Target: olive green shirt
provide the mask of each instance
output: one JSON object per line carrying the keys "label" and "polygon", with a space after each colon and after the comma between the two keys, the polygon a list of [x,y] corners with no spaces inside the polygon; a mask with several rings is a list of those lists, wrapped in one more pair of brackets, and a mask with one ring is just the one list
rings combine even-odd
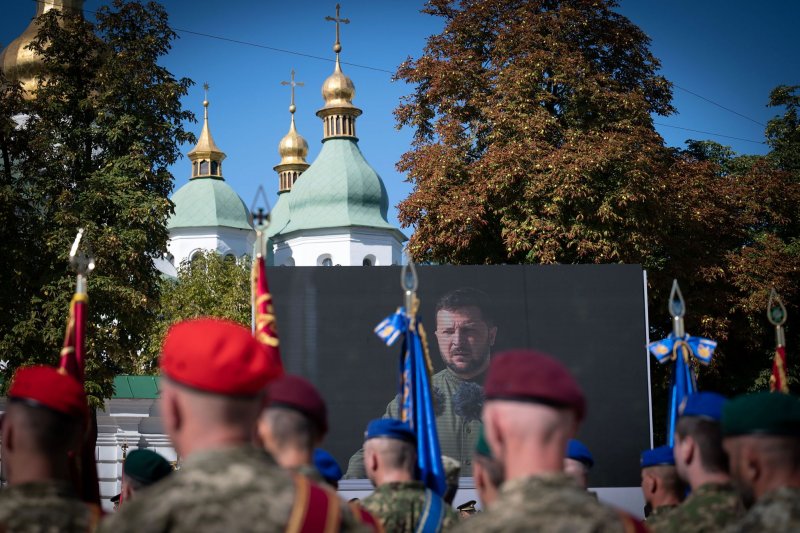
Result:
{"label": "olive green shirt", "polygon": [[[436,418],[436,422],[441,454],[457,460],[461,463],[461,477],[468,477],[472,475],[472,456],[479,431],[482,425],[481,419],[468,419],[456,414],[452,399],[462,385],[469,382],[458,377],[450,370],[446,368],[433,376],[431,382],[433,387],[439,390],[444,397],[445,403],[442,407],[442,412]],[[363,448],[355,453],[349,461],[345,479],[366,479],[366,472],[364,466]],[[400,408],[399,401],[396,397],[387,407],[382,418],[400,418]],[[470,381],[479,382],[485,376],[481,376]]]}

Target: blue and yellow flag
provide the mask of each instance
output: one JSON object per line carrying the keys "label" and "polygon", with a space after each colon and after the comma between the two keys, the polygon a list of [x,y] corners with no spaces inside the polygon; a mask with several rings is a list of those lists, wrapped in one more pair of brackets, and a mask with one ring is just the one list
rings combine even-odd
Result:
{"label": "blue and yellow flag", "polygon": [[696,378],[691,365],[691,358],[695,359],[705,366],[711,362],[717,343],[708,339],[686,335],[678,337],[673,333],[669,337],[653,342],[648,345],[649,350],[659,363],[666,364],[674,361],[673,375],[671,380],[667,431],[669,447],[674,445],[674,434],[679,410],[686,397],[697,391]]}
{"label": "blue and yellow flag", "polygon": [[445,493],[446,485],[444,470],[442,462],[431,391],[431,379],[432,367],[424,328],[413,312],[409,318],[404,308],[400,307],[395,313],[380,323],[375,329],[376,334],[390,347],[402,336],[403,342],[399,363],[399,384],[401,403],[401,420],[410,424],[417,436],[417,464],[419,472],[419,478],[427,487],[440,496]]}

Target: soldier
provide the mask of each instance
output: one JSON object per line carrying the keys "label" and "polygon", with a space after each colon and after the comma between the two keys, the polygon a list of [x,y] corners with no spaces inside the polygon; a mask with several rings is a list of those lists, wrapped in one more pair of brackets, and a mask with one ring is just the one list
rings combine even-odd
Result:
{"label": "soldier", "polygon": [[123,504],[130,501],[137,492],[163,479],[172,473],[172,467],[166,459],[159,454],[147,449],[136,449],[128,454],[123,465],[123,472],[122,489],[118,502]]}
{"label": "soldier", "polygon": [[316,388],[307,380],[299,376],[284,375],[268,386],[267,393],[267,404],[258,421],[258,435],[265,448],[282,467],[298,472],[317,482],[325,482],[313,463],[314,448],[321,443],[328,429],[326,403]]}
{"label": "soldier", "polygon": [[484,429],[481,427],[476,444],[475,451],[473,458],[473,475],[475,487],[483,507],[488,508],[497,498],[499,489],[504,480],[504,473],[502,464],[493,456],[485,437]]}
{"label": "soldier", "polygon": [[588,448],[580,441],[576,439],[570,439],[568,443],[566,455],[564,462],[564,471],[575,479],[583,488],[588,490],[588,474],[594,464],[593,456]]}
{"label": "soldier", "polygon": [[555,531],[622,531],[643,527],[631,517],[603,506],[562,470],[568,440],[574,436],[585,414],[586,408],[583,392],[567,369],[553,358],[528,350],[513,350],[495,356],[491,363],[485,385],[486,401],[483,420],[489,445],[504,467],[505,479],[497,499],[487,511],[461,523],[457,531],[493,532],[550,530]]}
{"label": "soldier", "polygon": [[445,501],[414,478],[416,462],[416,438],[409,425],[398,420],[384,418],[370,421],[365,434],[365,464],[368,477],[376,487],[374,492],[362,501],[362,506],[379,519],[387,532],[400,533],[412,533],[416,531],[440,531],[452,527],[458,520],[456,513]]}
{"label": "soldier", "polygon": [[691,487],[691,493],[683,503],[660,519],[647,525],[655,532],[681,532],[694,533],[719,531],[744,514],[744,508],[728,474],[727,457],[723,449],[720,422],[725,397],[711,392],[703,392],[690,395],[681,409],[675,433],[674,457],[678,476]]}
{"label": "soldier", "polygon": [[248,329],[229,321],[201,317],[176,324],[168,332],[161,352],[160,365],[162,375],[159,405],[165,430],[182,459],[182,468],[140,494],[101,524],[101,530],[109,533],[174,531],[195,533],[199,531],[320,531],[339,528],[343,531],[361,530],[351,513],[333,491],[319,487],[307,479],[280,468],[265,451],[252,445],[257,420],[263,406],[269,363],[261,344],[254,339]]}
{"label": "soldier", "polygon": [[723,445],[729,457],[730,473],[749,510],[743,518],[729,527],[727,532],[769,532],[800,531],[800,398],[787,394],[762,392],[739,397],[728,401],[723,408],[722,421]]}
{"label": "soldier", "polygon": [[68,454],[78,452],[88,418],[87,400],[81,384],[73,378],[59,372],[53,367],[35,366],[18,369],[8,392],[9,403],[2,421],[2,459],[9,486],[0,493],[0,530],[15,532],[43,532],[47,531],[78,532],[93,531],[99,518],[100,509],[79,500],[71,481]]}
{"label": "soldier", "polygon": [[[489,363],[498,328],[495,323],[488,295],[479,290],[471,288],[460,288],[446,294],[437,302],[435,315],[436,321],[435,335],[440,355],[446,368],[432,376],[434,402],[437,407],[436,424],[442,454],[458,460],[462,466],[462,476],[472,476],[471,455],[477,433],[481,426],[480,415],[483,399],[482,386]],[[350,458],[345,478],[365,478],[362,449]],[[383,418],[400,418],[400,402],[396,397],[387,407]]]}
{"label": "soldier", "polygon": [[642,452],[640,461],[641,471],[641,487],[645,501],[650,511],[646,518],[646,522],[649,529],[655,529],[666,514],[676,508],[681,502],[685,493],[685,487],[678,476],[672,446],[661,446],[656,448]]}

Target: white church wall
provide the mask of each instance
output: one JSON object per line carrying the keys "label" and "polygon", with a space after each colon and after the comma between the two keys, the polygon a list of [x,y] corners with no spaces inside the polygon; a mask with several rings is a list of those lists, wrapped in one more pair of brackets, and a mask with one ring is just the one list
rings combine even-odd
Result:
{"label": "white church wall", "polygon": [[402,245],[393,233],[367,228],[333,228],[303,231],[301,235],[293,236],[285,240],[276,240],[274,250],[275,266],[362,266],[365,258],[369,258],[374,266],[400,265],[402,256]]}
{"label": "white church wall", "polygon": [[177,267],[185,260],[190,258],[196,252],[201,250],[205,251],[214,250],[223,255],[231,254],[238,258],[246,254],[251,256],[256,236],[254,230],[247,230],[223,227],[201,227],[197,228],[181,228],[170,230],[170,239],[168,243],[168,251],[171,255],[173,264]]}

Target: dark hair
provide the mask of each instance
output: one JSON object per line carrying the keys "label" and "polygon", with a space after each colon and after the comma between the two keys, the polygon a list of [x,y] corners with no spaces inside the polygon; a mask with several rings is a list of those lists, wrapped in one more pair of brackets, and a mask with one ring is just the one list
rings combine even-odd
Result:
{"label": "dark hair", "polygon": [[494,314],[491,308],[491,304],[489,296],[481,290],[470,287],[462,287],[449,292],[442,296],[438,301],[435,310],[435,314],[444,309],[452,311],[473,306],[478,308],[484,321],[490,326],[495,326]]}
{"label": "dark hair", "polygon": [[694,416],[686,416],[680,418],[676,427],[676,432],[682,439],[690,435],[698,445],[702,464],[705,470],[716,473],[723,473],[728,471],[728,459],[722,446],[722,436],[720,424],[714,421]]}
{"label": "dark hair", "polygon": [[19,419],[24,427],[24,431],[30,435],[33,445],[39,453],[53,457],[62,455],[66,456],[66,452],[77,449],[80,443],[80,437],[83,426],[82,422],[79,418],[70,416],[24,399],[12,398],[10,402],[19,413]]}

